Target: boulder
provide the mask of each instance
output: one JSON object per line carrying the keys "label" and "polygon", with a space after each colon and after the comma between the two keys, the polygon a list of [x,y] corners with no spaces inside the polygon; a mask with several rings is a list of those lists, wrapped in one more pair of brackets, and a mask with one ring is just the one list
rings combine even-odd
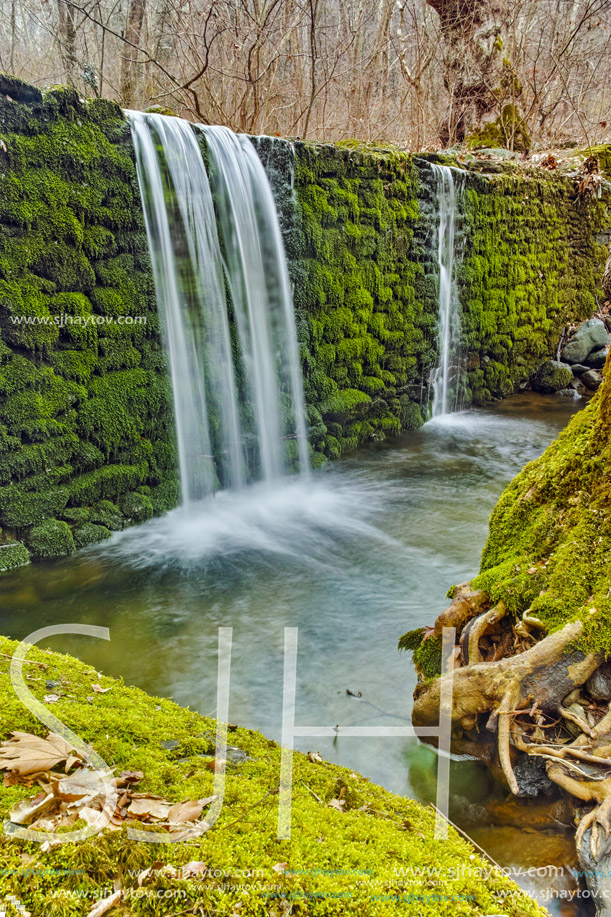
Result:
{"label": "boulder", "polygon": [[599,370],[591,369],[580,377],[580,381],[589,389],[593,391],[597,390],[602,382],[602,374]]}
{"label": "boulder", "polygon": [[573,374],[570,366],[565,363],[554,360],[548,360],[542,364],[534,374],[531,380],[532,388],[536,391],[546,394],[551,394],[567,387],[573,381]]}
{"label": "boulder", "polygon": [[571,366],[572,371],[575,376],[580,376],[591,368],[590,366],[579,363]]}
{"label": "boulder", "polygon": [[562,354],[563,361],[572,364],[583,363],[588,355],[594,351],[607,346],[609,342],[609,335],[604,323],[599,319],[593,318],[581,324],[572,339],[564,348]]}
{"label": "boulder", "polygon": [[96,544],[110,537],[112,533],[109,529],[101,525],[87,522],[73,529],[73,536],[76,548],[79,549],[88,546],[92,544]]}
{"label": "boulder", "polygon": [[585,362],[589,368],[602,369],[605,365],[609,350],[609,345],[598,350],[592,352],[585,358]]}
{"label": "boulder", "polygon": [[70,528],[66,522],[53,519],[48,519],[32,527],[27,537],[27,545],[31,554],[36,557],[45,558],[65,556],[74,552],[75,548],[74,539]]}

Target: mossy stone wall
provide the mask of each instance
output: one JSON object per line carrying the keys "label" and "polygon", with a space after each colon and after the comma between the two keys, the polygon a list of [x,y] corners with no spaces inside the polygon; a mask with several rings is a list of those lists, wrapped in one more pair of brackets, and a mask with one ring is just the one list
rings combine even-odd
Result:
{"label": "mossy stone wall", "polygon": [[4,538],[23,537],[34,555],[53,556],[101,539],[132,520],[134,503],[138,502],[138,519],[170,508],[177,501],[176,468],[170,387],[160,341],[158,317],[128,125],[118,107],[103,101],[81,102],[73,89],[55,89],[42,95],[34,88],[14,81],[0,85],[0,521]]}
{"label": "mossy stone wall", "polygon": [[611,221],[608,186],[599,199],[580,199],[574,178],[538,170],[513,167],[507,173],[488,175],[470,171],[466,179],[462,202],[465,256],[457,271],[463,314],[464,347],[467,354],[468,386],[471,399],[480,404],[509,394],[529,377],[541,362],[556,352],[565,325],[591,317],[604,298],[600,287],[607,251],[608,234]]}
{"label": "mossy stone wall", "polygon": [[437,314],[436,278],[424,275],[428,250],[423,239],[423,227],[431,228],[429,218],[422,218],[419,206],[420,180],[413,158],[396,150],[296,142],[294,175],[298,237],[290,260],[295,281],[295,307],[301,320],[305,389],[313,444],[332,459],[368,439],[382,439],[423,423],[427,409],[426,381],[435,362]]}

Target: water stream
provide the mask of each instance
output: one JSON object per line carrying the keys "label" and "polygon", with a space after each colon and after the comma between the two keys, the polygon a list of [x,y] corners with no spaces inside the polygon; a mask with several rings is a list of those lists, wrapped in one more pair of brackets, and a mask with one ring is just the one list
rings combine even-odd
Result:
{"label": "water stream", "polygon": [[439,286],[438,339],[439,361],[432,378],[433,392],[432,417],[440,417],[459,410],[461,406],[460,351],[461,339],[461,327],[460,304],[454,274],[456,254],[456,233],[458,189],[453,170],[448,166],[431,164],[436,183],[438,215],[437,240],[437,251],[439,275]]}

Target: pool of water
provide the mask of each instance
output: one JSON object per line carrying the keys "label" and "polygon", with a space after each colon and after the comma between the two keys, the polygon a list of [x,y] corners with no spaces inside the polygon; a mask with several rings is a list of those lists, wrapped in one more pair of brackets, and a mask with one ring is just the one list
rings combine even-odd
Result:
{"label": "pool of water", "polygon": [[[241,494],[220,493],[188,517],[181,510],[118,534],[109,541],[69,559],[26,567],[0,579],[3,633],[18,639],[47,624],[84,623],[108,626],[110,643],[79,636],[51,638],[46,646],[81,657],[106,673],[210,715],[216,708],[216,652],[219,627],[233,627],[230,720],[279,739],[281,726],[284,627],[298,627],[297,725],[402,725],[409,721],[415,677],[410,658],[397,652],[397,639],[405,631],[431,622],[445,606],[448,587],[474,576],[485,539],[489,514],[504,486],[526,462],[538,456],[584,402],[522,394],[493,407],[444,417],[400,438],[366,448],[314,474],[310,481],[293,479],[271,490],[254,487]],[[361,739],[340,737],[333,739],[303,739],[296,745],[359,771],[396,792],[426,800],[434,798],[435,752],[410,738]],[[455,767],[457,794],[477,801],[500,791],[476,765],[460,762]]]}

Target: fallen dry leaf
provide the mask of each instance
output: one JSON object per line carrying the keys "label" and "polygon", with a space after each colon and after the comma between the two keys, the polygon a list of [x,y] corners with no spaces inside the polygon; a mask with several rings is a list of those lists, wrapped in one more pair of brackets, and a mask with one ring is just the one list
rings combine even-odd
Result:
{"label": "fallen dry leaf", "polygon": [[166,821],[172,804],[165,800],[161,797],[149,794],[137,794],[132,797],[132,800],[127,810],[128,816],[144,819],[151,818],[155,820]]}
{"label": "fallen dry leaf", "polygon": [[272,866],[272,870],[278,873],[284,873],[288,868],[288,864],[289,863],[286,862],[282,863],[278,863]]}
{"label": "fallen dry leaf", "polygon": [[306,754],[309,760],[315,763],[322,763],[323,759],[319,752],[310,751]]}
{"label": "fallen dry leaf", "polygon": [[123,893],[120,889],[111,895],[102,899],[95,904],[88,913],[86,917],[103,917],[121,898]]}
{"label": "fallen dry leaf", "polygon": [[121,771],[119,776],[121,785],[135,784],[143,780],[145,774],[141,771]]}
{"label": "fallen dry leaf", "polygon": [[228,762],[224,759],[219,758],[219,759],[214,758],[206,763],[206,767],[214,772],[218,772],[222,771],[227,763]]}
{"label": "fallen dry leaf", "polygon": [[0,769],[10,770],[21,775],[26,775],[46,771],[70,757],[73,750],[71,745],[60,736],[51,732],[46,739],[28,733],[14,732],[7,741],[2,742],[0,746]]}
{"label": "fallen dry leaf", "polygon": [[113,689],[111,687],[107,688],[102,688],[100,684],[96,683],[91,686],[94,691],[94,692],[102,694],[108,693],[108,692]]}
{"label": "fallen dry leaf", "polygon": [[345,801],[341,799],[333,799],[328,803],[328,807],[332,807],[338,811],[343,813],[344,809]]}
{"label": "fallen dry leaf", "polygon": [[182,824],[186,822],[194,821],[199,818],[204,807],[208,805],[214,800],[214,796],[204,798],[189,800],[173,805],[168,813],[168,821],[172,824]]}
{"label": "fallen dry leaf", "polygon": [[104,775],[97,771],[81,768],[73,775],[59,779],[53,783],[53,793],[64,802],[75,802],[84,798],[94,799],[99,796],[103,799],[106,794],[106,785],[104,776],[109,780],[109,774]]}
{"label": "fallen dry leaf", "polygon": [[19,825],[27,825],[37,818],[49,814],[57,805],[57,799],[51,794],[42,792],[31,798],[22,800],[15,804],[11,810],[9,818],[12,823]]}

